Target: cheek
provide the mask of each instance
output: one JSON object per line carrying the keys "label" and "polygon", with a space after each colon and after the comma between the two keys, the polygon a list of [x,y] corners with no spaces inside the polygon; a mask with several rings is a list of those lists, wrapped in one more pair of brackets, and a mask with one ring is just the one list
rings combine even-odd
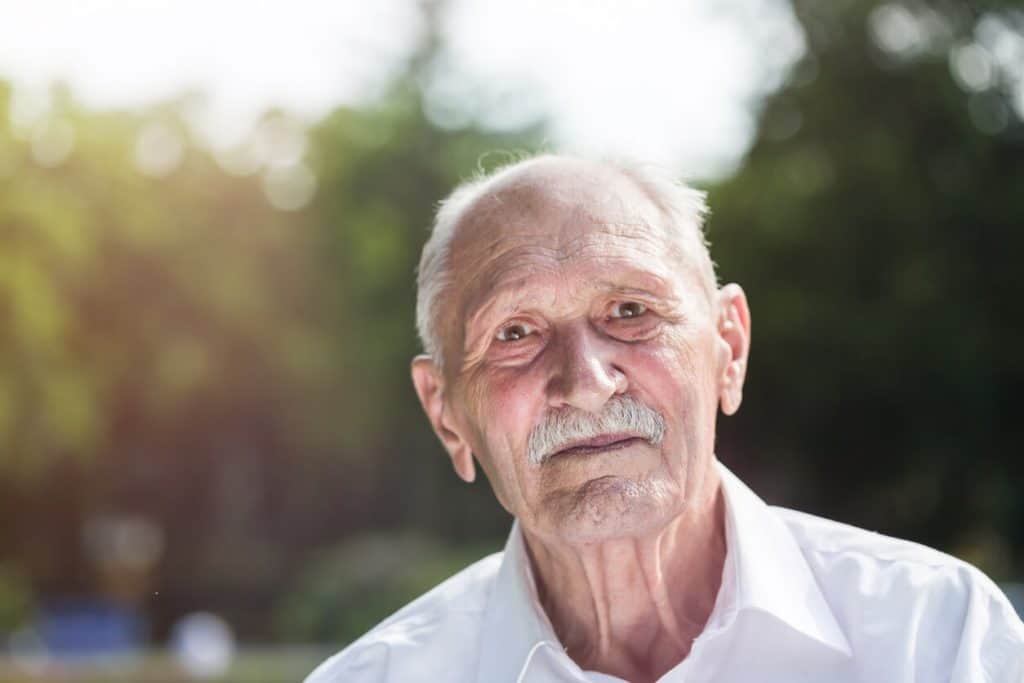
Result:
{"label": "cheek", "polygon": [[543,406],[544,382],[528,373],[506,371],[495,375],[489,383],[489,402],[493,406],[494,414],[500,422],[504,433],[513,439],[525,441],[530,429],[539,416],[539,412]]}
{"label": "cheek", "polygon": [[688,433],[682,436],[689,441],[696,434],[692,433],[714,417],[718,398],[715,377],[714,346],[709,334],[689,335],[676,331],[662,336],[658,344],[639,344],[631,348],[628,360],[632,383],[642,399],[645,394],[664,411],[672,429],[672,423],[681,424]]}
{"label": "cheek", "polygon": [[680,333],[662,335],[656,344],[644,343],[630,347],[628,359],[633,381],[638,384],[640,389],[655,393],[661,401],[669,400],[673,405],[681,401],[688,402],[690,394],[703,383],[697,359],[699,355],[692,340],[686,338]]}
{"label": "cheek", "polygon": [[530,431],[544,411],[544,382],[528,373],[506,371],[492,374],[478,385],[477,394],[480,405],[477,424],[481,426],[477,436],[484,448],[482,461],[495,493],[504,507],[515,516],[528,516],[535,503],[537,483],[527,461],[527,444]]}
{"label": "cheek", "polygon": [[477,423],[481,428],[477,437],[484,441],[497,467],[504,470],[511,470],[518,461],[525,459],[527,442],[530,430],[543,411],[543,382],[530,374],[505,370],[491,373],[475,378],[473,396],[476,405]]}

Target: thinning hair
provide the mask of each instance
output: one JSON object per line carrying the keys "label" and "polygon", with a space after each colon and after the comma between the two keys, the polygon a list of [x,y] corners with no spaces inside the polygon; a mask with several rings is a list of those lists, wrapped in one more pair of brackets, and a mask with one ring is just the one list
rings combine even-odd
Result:
{"label": "thinning hair", "polygon": [[457,186],[446,198],[439,202],[429,237],[423,248],[417,272],[416,327],[424,352],[430,355],[439,368],[443,367],[444,359],[440,303],[454,279],[450,266],[451,245],[456,232],[481,199],[491,194],[508,177],[528,171],[529,166],[546,161],[569,160],[581,161],[615,172],[631,181],[659,209],[670,235],[674,236],[683,253],[691,259],[709,302],[718,286],[717,277],[703,228],[708,209],[705,202],[706,194],[687,185],[658,164],[627,159],[606,157],[591,159],[546,153],[514,160],[489,172],[481,171]]}

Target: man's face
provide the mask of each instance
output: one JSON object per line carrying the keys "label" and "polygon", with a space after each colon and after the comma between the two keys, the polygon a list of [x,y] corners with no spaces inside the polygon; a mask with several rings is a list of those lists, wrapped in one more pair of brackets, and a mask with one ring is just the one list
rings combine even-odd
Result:
{"label": "man's face", "polygon": [[[644,533],[666,523],[703,492],[711,465],[716,413],[725,371],[734,354],[720,333],[715,302],[709,302],[695,269],[686,263],[676,242],[667,238],[659,210],[627,180],[598,168],[557,168],[539,169],[500,189],[472,211],[452,243],[451,266],[455,274],[447,332],[443,409],[447,444],[464,443],[484,469],[500,502],[532,533],[553,540],[584,542]],[[648,419],[647,430],[621,415],[630,404]]]}

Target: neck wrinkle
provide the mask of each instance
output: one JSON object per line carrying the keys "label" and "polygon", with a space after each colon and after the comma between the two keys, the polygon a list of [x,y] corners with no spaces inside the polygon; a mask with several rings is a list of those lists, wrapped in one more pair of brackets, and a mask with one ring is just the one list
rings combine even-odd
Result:
{"label": "neck wrinkle", "polygon": [[662,674],[687,656],[691,646],[711,615],[721,582],[725,556],[725,511],[720,479],[711,466],[699,489],[700,506],[689,506],[652,536],[618,539],[579,547],[549,545],[524,531],[527,553],[534,570],[538,598],[567,654],[582,668],[617,674],[627,673],[628,680]]}
{"label": "neck wrinkle", "polygon": [[[646,587],[654,601],[660,622],[664,625],[667,633],[678,646],[683,646],[685,642],[682,626],[679,622],[668,591],[668,582],[664,568],[665,555],[662,551],[665,539],[660,537],[654,546],[653,563],[650,568],[650,573],[645,571],[643,575],[646,582]],[[643,560],[638,550],[638,563]]]}

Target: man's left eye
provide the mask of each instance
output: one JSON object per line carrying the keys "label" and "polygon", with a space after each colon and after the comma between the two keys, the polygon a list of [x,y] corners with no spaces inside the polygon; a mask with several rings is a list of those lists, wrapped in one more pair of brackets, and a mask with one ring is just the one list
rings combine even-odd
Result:
{"label": "man's left eye", "polygon": [[612,310],[611,317],[620,319],[635,318],[641,316],[647,311],[647,307],[643,304],[639,302],[626,301],[615,304]]}

